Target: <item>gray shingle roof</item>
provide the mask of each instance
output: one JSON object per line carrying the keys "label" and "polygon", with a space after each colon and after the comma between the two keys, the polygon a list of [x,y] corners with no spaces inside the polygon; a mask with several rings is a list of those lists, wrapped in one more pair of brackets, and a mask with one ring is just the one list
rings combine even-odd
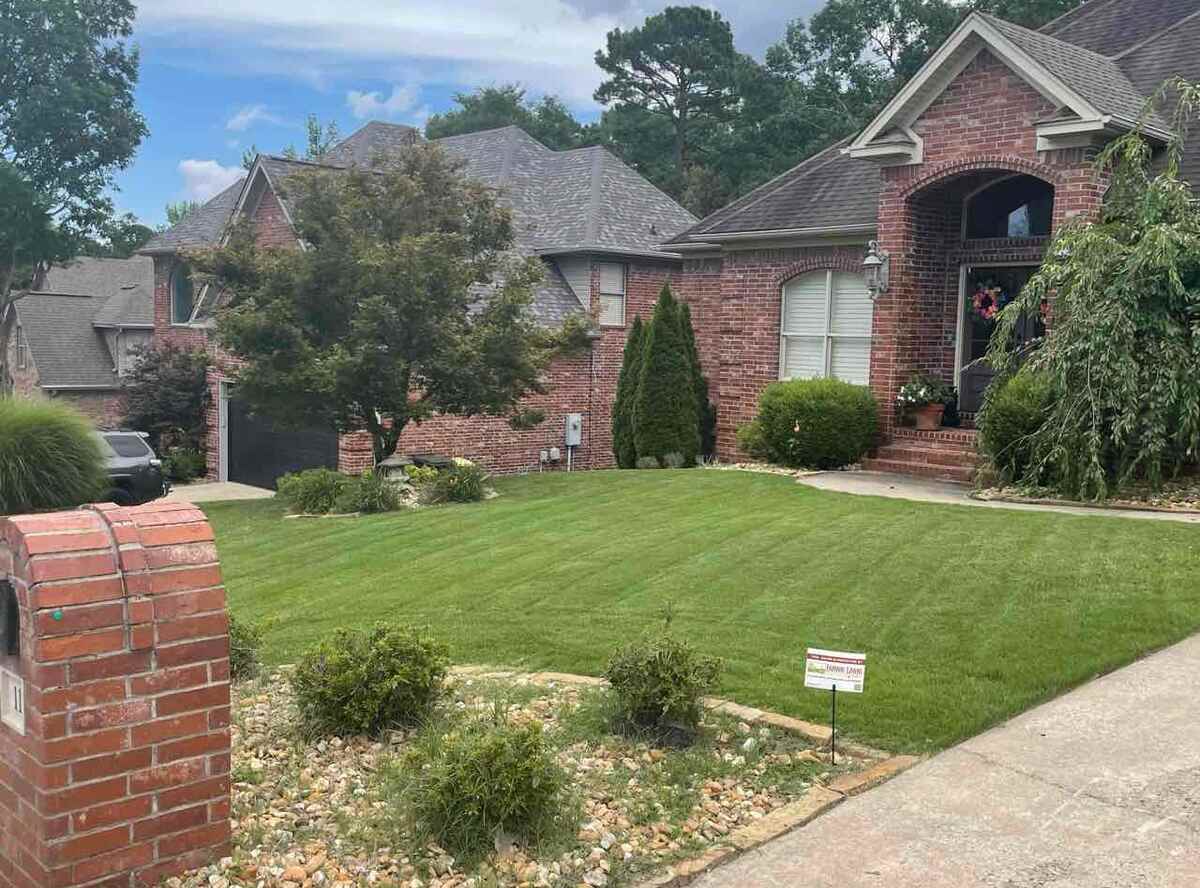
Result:
{"label": "gray shingle roof", "polygon": [[1042,30],[1061,40],[1088,49],[1105,56],[1115,56],[1170,28],[1183,18],[1198,11],[1197,0],[1090,0],[1090,2],[1047,24]]}
{"label": "gray shingle roof", "polygon": [[129,259],[90,258],[84,257],[51,267],[41,288],[44,292],[59,294],[99,298],[102,304],[95,314],[94,324],[106,327],[153,327],[154,270],[152,257],[136,256]]}
{"label": "gray shingle roof", "polygon": [[841,228],[874,225],[876,221],[881,175],[878,167],[869,162],[854,159],[842,153],[844,140],[818,153],[673,238],[666,246],[691,242],[720,241],[724,235],[764,231]]}
{"label": "gray shingle roof", "polygon": [[139,252],[150,254],[157,253],[168,253],[211,246],[218,242],[230,219],[245,182],[243,178],[214,197],[201,207],[188,214],[178,224],[152,238]]}
{"label": "gray shingle roof", "polygon": [[17,319],[23,329],[42,386],[119,388],[120,383],[114,368],[111,355],[94,323],[96,314],[104,305],[105,299],[91,296],[30,293],[21,297],[14,303]]}
{"label": "gray shingle roof", "polygon": [[325,163],[341,166],[370,164],[377,153],[388,154],[421,140],[421,133],[413,127],[373,121],[368,123],[336,146],[321,159]]}
{"label": "gray shingle roof", "polygon": [[[1102,113],[1112,115],[1130,124],[1142,118],[1148,96],[1138,91],[1116,61],[1089,49],[1071,44],[1052,36],[1025,28],[982,13],[984,19]],[[1169,125],[1156,113],[1151,113],[1146,122],[1162,130],[1169,130]]]}

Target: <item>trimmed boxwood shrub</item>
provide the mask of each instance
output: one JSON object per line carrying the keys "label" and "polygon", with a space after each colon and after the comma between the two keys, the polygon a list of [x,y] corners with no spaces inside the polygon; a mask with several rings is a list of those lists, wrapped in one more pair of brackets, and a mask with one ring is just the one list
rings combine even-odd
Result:
{"label": "trimmed boxwood shrub", "polygon": [[618,727],[649,731],[661,737],[670,734],[687,736],[697,728],[701,714],[701,697],[715,689],[723,667],[721,659],[701,655],[685,642],[665,635],[630,644],[617,650],[609,661],[604,676],[611,684],[618,706]]}
{"label": "trimmed boxwood shrub", "polygon": [[71,508],[99,498],[107,488],[102,445],[88,421],[74,410],[61,404],[17,398],[0,398],[0,514]]}
{"label": "trimmed boxwood shrub", "polygon": [[310,736],[339,735],[374,735],[393,726],[409,725],[427,717],[444,692],[444,682],[449,665],[448,647],[424,631],[408,626],[380,623],[368,631],[342,628],[304,653],[290,679],[300,712],[303,731]]}
{"label": "trimmed boxwood shrub", "polygon": [[767,458],[775,463],[796,468],[833,469],[855,463],[871,447],[877,432],[877,402],[867,387],[853,385],[836,379],[812,379],[780,382],[768,386],[761,397],[757,422]]}
{"label": "trimmed boxwood shrub", "polygon": [[460,858],[474,860],[492,851],[498,834],[506,834],[534,846],[567,818],[565,791],[568,781],[538,723],[513,724],[501,717],[495,721],[476,720],[444,731],[437,725],[424,733],[404,759],[404,769],[392,779],[402,784],[398,794],[416,835],[430,839]]}
{"label": "trimmed boxwood shrub", "polygon": [[318,468],[285,475],[277,480],[277,494],[293,512],[308,514],[326,514],[332,510],[339,497],[353,479],[334,470],[326,468]]}
{"label": "trimmed boxwood shrub", "polygon": [[[984,406],[978,418],[980,448],[1004,481],[1015,481],[1024,478],[1029,471],[1033,456],[1033,436],[1046,422],[1053,400],[1053,388],[1048,377],[1029,370],[1022,370],[1010,378],[992,386],[988,391]],[[1038,481],[1045,479],[1028,479]]]}

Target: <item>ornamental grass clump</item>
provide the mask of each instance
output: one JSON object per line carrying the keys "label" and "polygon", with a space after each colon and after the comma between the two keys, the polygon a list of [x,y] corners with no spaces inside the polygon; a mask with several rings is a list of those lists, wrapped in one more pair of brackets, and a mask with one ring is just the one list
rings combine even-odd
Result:
{"label": "ornamental grass clump", "polygon": [[567,795],[568,777],[545,738],[539,722],[514,723],[498,712],[493,718],[481,718],[448,727],[434,724],[419,736],[397,770],[386,781],[387,794],[396,798],[412,833],[425,843],[432,841],[460,859],[476,860],[509,840],[534,847],[553,834],[573,832],[572,811]]}
{"label": "ornamental grass clump", "polygon": [[700,654],[688,644],[666,633],[619,648],[609,661],[604,676],[612,687],[617,704],[617,729],[626,732],[646,732],[658,739],[679,743],[689,743],[699,725],[702,712],[701,698],[716,689],[724,665],[720,659]]}
{"label": "ornamental grass clump", "polygon": [[369,630],[340,629],[304,653],[290,679],[300,712],[302,729],[309,736],[337,736],[376,735],[385,729],[417,723],[428,717],[442,696],[449,664],[448,647],[430,636],[427,631],[408,626],[381,623]]}
{"label": "ornamental grass clump", "polygon": [[[1048,381],[1050,402],[1043,421],[1029,439],[1029,458],[1023,480],[1049,477],[1064,496],[1099,501],[1129,483],[1143,481],[1157,489],[1166,478],[1197,462],[1200,451],[1200,212],[1189,184],[1179,177],[1184,137],[1178,134],[1169,145],[1161,167],[1153,163],[1151,147],[1136,131],[1112,142],[1100,155],[1097,168],[1112,177],[1099,222],[1067,224],[1047,251],[1044,264],[1013,301],[1000,311],[987,358],[1003,377],[1014,374],[1022,362]],[[1013,350],[1018,323],[1041,312],[1048,316],[1049,335],[1031,352]],[[1200,85],[1178,80],[1168,84],[1180,96],[1173,131],[1182,135],[1200,103]]]}
{"label": "ornamental grass clump", "polygon": [[0,514],[71,508],[99,498],[107,488],[101,443],[86,419],[71,408],[50,402],[0,397]]}

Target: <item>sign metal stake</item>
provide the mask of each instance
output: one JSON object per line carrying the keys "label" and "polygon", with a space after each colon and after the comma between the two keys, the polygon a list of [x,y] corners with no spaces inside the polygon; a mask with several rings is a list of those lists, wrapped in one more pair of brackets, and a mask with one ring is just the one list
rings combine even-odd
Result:
{"label": "sign metal stake", "polygon": [[832,702],[831,725],[831,765],[836,766],[836,711],[837,689],[836,685],[831,688]]}

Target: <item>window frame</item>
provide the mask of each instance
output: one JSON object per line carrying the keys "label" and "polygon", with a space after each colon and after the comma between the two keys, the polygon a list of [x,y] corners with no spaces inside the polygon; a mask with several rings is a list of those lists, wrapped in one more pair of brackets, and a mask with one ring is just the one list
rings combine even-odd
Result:
{"label": "window frame", "polygon": [[[611,262],[597,262],[597,268],[599,311],[597,320],[601,327],[616,329],[626,327],[627,312],[629,267],[627,263]],[[604,277],[602,270],[604,266],[618,267],[621,271],[621,285],[622,289],[620,293],[606,292],[603,285]],[[607,297],[620,297],[621,313],[620,323],[612,323],[603,321],[603,299]]]}
{"label": "window frame", "polygon": [[[180,262],[173,268],[169,281],[169,306],[169,319],[171,326],[190,326],[196,310],[197,302],[197,296],[194,285],[190,280],[191,274],[190,266],[185,262]],[[176,283],[180,275],[185,273],[189,279],[188,283],[192,291],[191,305],[187,317],[181,320],[176,315]]]}
{"label": "window frame", "polygon": [[28,344],[21,324],[15,325],[15,365],[17,370],[24,370],[28,369]]}
{"label": "window frame", "polygon": [[[778,378],[781,382],[793,379],[815,378],[828,379],[835,378],[832,373],[833,347],[835,340],[866,341],[868,348],[867,382],[854,384],[870,385],[870,355],[873,350],[873,331],[865,335],[837,333],[833,330],[834,313],[833,284],[835,275],[840,273],[854,276],[855,273],[832,267],[814,269],[795,275],[783,282],[780,288],[780,309],[779,360]],[[789,333],[784,327],[788,314],[787,310],[788,288],[793,282],[821,273],[825,274],[824,326],[821,334],[793,332]],[[811,340],[819,338],[822,342],[822,375],[818,377],[795,377],[786,375],[788,339]]]}

